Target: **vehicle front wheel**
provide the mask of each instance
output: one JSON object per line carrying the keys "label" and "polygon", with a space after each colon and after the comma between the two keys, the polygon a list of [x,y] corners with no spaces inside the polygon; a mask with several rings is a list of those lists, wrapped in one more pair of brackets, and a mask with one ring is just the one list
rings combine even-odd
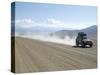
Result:
{"label": "vehicle front wheel", "polygon": [[92,44],[90,44],[90,49],[92,46]]}

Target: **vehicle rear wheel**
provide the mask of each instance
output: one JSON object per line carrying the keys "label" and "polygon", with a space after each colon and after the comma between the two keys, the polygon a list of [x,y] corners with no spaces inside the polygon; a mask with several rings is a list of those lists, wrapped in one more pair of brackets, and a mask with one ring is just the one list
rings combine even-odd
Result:
{"label": "vehicle rear wheel", "polygon": [[84,49],[86,45],[83,43],[81,45]]}
{"label": "vehicle rear wheel", "polygon": [[79,45],[78,41],[76,41],[76,45],[78,48]]}

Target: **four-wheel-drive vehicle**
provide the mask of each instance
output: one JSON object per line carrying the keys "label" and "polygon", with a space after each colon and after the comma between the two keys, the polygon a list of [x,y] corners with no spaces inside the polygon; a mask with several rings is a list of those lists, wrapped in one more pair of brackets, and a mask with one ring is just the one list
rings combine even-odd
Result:
{"label": "four-wheel-drive vehicle", "polygon": [[77,37],[76,40],[76,46],[79,47],[92,47],[93,46],[93,42],[91,40],[87,39],[87,34],[86,34],[83,32],[79,32]]}

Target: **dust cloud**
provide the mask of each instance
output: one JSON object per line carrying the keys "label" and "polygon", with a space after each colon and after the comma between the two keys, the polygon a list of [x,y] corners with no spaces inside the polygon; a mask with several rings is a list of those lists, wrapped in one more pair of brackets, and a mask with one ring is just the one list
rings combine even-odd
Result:
{"label": "dust cloud", "polygon": [[75,45],[75,42],[76,36],[74,36],[70,38],[70,37],[66,35],[65,38],[61,38],[56,36],[52,36],[40,34],[39,35],[35,34],[37,35],[17,35],[18,37],[22,37],[27,38],[34,39],[47,42],[50,42],[62,44],[71,45],[71,46]]}

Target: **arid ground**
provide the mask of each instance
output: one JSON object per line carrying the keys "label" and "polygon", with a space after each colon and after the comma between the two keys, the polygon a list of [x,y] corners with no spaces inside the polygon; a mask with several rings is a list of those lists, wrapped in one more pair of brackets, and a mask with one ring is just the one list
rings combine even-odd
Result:
{"label": "arid ground", "polygon": [[87,69],[96,68],[97,66],[97,48],[98,47],[94,46],[91,48],[76,48],[69,45],[58,44],[54,43],[46,42],[36,40],[25,38],[16,37],[15,40],[15,72],[18,73],[36,72],[53,71],[71,70],[82,69]]}

